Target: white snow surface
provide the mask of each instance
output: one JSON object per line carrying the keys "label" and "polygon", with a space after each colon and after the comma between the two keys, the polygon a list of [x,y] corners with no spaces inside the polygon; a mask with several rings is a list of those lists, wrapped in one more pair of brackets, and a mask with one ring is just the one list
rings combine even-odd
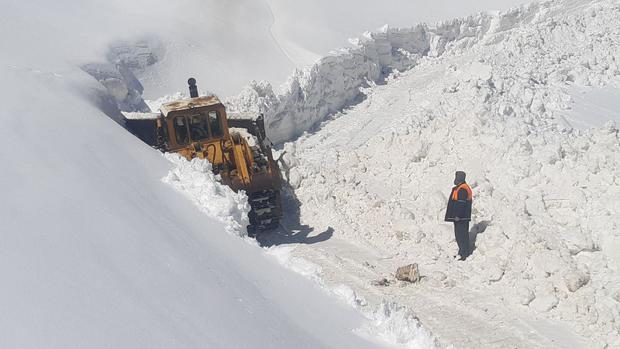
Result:
{"label": "white snow surface", "polygon": [[516,0],[463,0],[459,1],[441,0],[432,2],[420,0],[392,0],[385,2],[370,0],[341,0],[335,1],[325,0],[303,1],[270,0],[266,1],[273,16],[273,22],[270,29],[277,44],[297,67],[301,67],[312,64],[335,48],[344,46],[348,38],[355,37],[367,30],[375,30],[386,25],[394,27],[406,27],[416,23],[424,22],[431,23],[480,11],[505,9],[527,2]]}
{"label": "white snow surface", "polygon": [[582,128],[601,127],[612,120],[616,125],[620,125],[620,86],[612,86],[598,87],[576,87],[569,89],[568,93],[571,98],[571,108],[563,114],[565,123],[569,127]]}
{"label": "white snow surface", "polygon": [[[0,61],[20,69],[32,69],[44,71],[56,58],[51,56],[62,56],[63,63],[73,66],[86,63],[123,60],[128,61],[145,88],[145,96],[150,99],[185,89],[185,80],[193,75],[202,87],[223,96],[234,94],[250,80],[265,79],[279,83],[283,81],[293,68],[301,68],[334,48],[345,45],[348,38],[358,35],[362,30],[373,29],[385,24],[403,25],[424,20],[434,21],[449,15],[487,9],[499,10],[523,2],[519,0],[463,0],[458,2],[447,0],[430,4],[424,1],[391,0],[389,4],[367,1],[355,5],[349,0],[338,3],[323,1],[305,1],[306,5],[290,4],[275,0],[179,0],[174,2],[161,0],[135,0],[130,2],[117,0],[93,0],[86,3],[75,0],[58,0],[52,9],[48,1],[38,0],[24,2],[5,0],[0,28],[8,36],[0,44],[0,52],[12,52],[10,56],[0,57]],[[40,58],[48,54],[46,62]],[[37,41],[37,45],[24,44]],[[291,54],[293,48],[297,48],[295,54]],[[382,15],[368,16],[369,13]]]}
{"label": "white snow surface", "polygon": [[[416,348],[443,346],[494,348],[620,347],[619,206],[620,185],[618,128],[613,124],[592,128],[575,127],[565,115],[597,127],[607,119],[608,104],[592,115],[575,93],[585,90],[611,101],[609,86],[618,85],[620,4],[611,0],[559,0],[530,5],[505,12],[479,14],[434,25],[400,29],[385,27],[295,73],[278,92],[265,82],[254,82],[228,104],[234,109],[265,112],[270,138],[284,143],[283,169],[292,189],[283,230],[261,237],[262,244],[291,244],[266,251],[319,286],[280,268],[254,245],[241,238],[248,208],[244,197],[218,184],[207,163],[160,156],[111,121],[90,100],[105,94],[101,86],[77,68],[81,64],[105,60],[110,51],[129,57],[150,98],[178,90],[188,75],[196,75],[202,87],[226,94],[241,81],[271,77],[319,55],[276,23],[303,23],[273,16],[286,4],[234,1],[133,2],[60,0],[52,3],[7,1],[0,16],[0,61],[3,126],[0,130],[4,199],[0,203],[0,270],[5,285],[0,292],[0,347],[24,347],[370,347],[387,343]],[[466,170],[476,198],[472,234],[476,235],[476,250],[466,263],[454,262],[455,244],[450,225],[440,222],[454,170]],[[418,262],[424,278],[416,286],[395,282],[391,275],[397,266]],[[358,310],[349,309],[322,293],[326,290]],[[372,286],[370,280],[390,278],[388,287]],[[211,22],[205,13],[230,13]],[[412,8],[391,8],[400,14]]]}
{"label": "white snow surface", "polygon": [[[613,96],[620,77],[620,2],[607,0],[590,1],[568,0],[536,3],[497,14],[480,14],[434,26],[384,30],[361,39],[358,48],[348,49],[325,58],[306,71],[295,73],[281,93],[275,93],[267,83],[255,82],[229,104],[234,108],[265,112],[272,141],[295,140],[283,145],[283,170],[292,190],[289,205],[299,205],[299,212],[290,211],[281,231],[261,238],[263,244],[293,243],[292,255],[318,265],[321,283],[334,290],[344,283],[372,307],[390,299],[414,312],[423,326],[433,332],[441,344],[467,348],[611,348],[620,347],[620,141],[610,108],[613,97],[591,98],[585,106],[574,91]],[[443,213],[455,170],[465,170],[474,192],[474,220],[469,234],[475,239],[476,250],[466,262],[455,261],[456,245],[451,225],[443,223]],[[408,286],[393,282],[387,287],[372,286],[369,281],[391,276],[397,266],[418,262],[424,277],[418,285]],[[566,123],[568,113],[594,127],[575,127]],[[384,85],[382,75],[393,68],[404,71],[391,73]]]}
{"label": "white snow surface", "polygon": [[[64,80],[13,71],[2,80],[12,88],[2,90],[6,99],[2,106],[4,126],[1,130],[3,170],[0,179],[4,192],[0,207],[0,247],[2,283],[0,290],[0,348],[110,348],[185,348],[208,347],[248,348],[299,347],[376,347],[352,332],[366,323],[362,316],[328,297],[308,280],[284,270],[260,249],[225,231],[225,225],[201,212],[192,202],[161,181],[173,165],[156,151],[144,145],[85,100],[75,95]],[[187,174],[181,173],[180,179],[206,171],[197,164],[191,164]],[[26,145],[34,150],[24,154],[14,145]],[[40,86],[35,96],[27,86]],[[219,202],[236,208],[222,197]],[[324,322],[325,317],[332,319],[333,323]]]}
{"label": "white snow surface", "polygon": [[[362,313],[368,320],[366,325],[356,330],[361,336],[371,339],[378,338],[394,347],[414,349],[436,349],[442,347],[433,334],[422,326],[412,310],[393,302],[383,301],[377,305],[369,306],[365,299],[361,297],[349,286],[342,284],[334,286],[325,284],[322,267],[303,258],[292,254],[297,247],[283,246],[273,246],[266,249],[267,253],[275,258],[284,266],[314,281],[329,293]],[[452,345],[447,349],[453,349]]]}
{"label": "white snow surface", "polygon": [[156,3],[142,0],[135,4],[141,9],[127,18],[132,23],[136,16],[150,16],[151,26],[144,29],[139,50],[131,48],[130,55],[149,53],[157,62],[139,70],[138,75],[145,88],[145,95],[150,98],[174,92],[185,88],[184,83],[189,76],[196,77],[200,86],[223,96],[233,95],[250,80],[268,80],[281,84],[293,68],[301,68],[312,63],[333,49],[347,44],[347,39],[358,35],[365,30],[378,28],[384,25],[403,26],[422,21],[434,21],[476,11],[504,9],[524,2],[520,0],[444,0],[431,3],[421,0],[391,0],[387,3],[368,0],[361,1],[343,0],[336,1],[228,0],[183,0],[172,3],[160,1]]}
{"label": "white snow surface", "polygon": [[[92,2],[63,1],[3,1],[0,16],[0,72],[1,115],[0,147],[2,198],[0,202],[0,272],[3,281],[0,290],[0,348],[263,348],[286,347],[313,348],[374,347],[381,346],[354,332],[369,322],[361,314],[330,297],[310,281],[283,268],[256,246],[225,231],[241,227],[247,207],[242,198],[221,187],[209,176],[208,165],[197,162],[173,164],[108,118],[95,103],[106,91],[80,68],[80,64],[104,59],[108,46],[119,39],[133,40],[137,34],[156,27],[164,33],[174,21],[188,20],[185,11],[174,11],[177,6],[192,8],[195,2],[96,1]],[[230,220],[222,212],[235,213],[240,221]],[[185,196],[173,189],[193,189]],[[205,194],[214,199],[214,203],[205,203]],[[201,209],[221,218],[209,218]],[[161,183],[164,176],[171,185]]]}

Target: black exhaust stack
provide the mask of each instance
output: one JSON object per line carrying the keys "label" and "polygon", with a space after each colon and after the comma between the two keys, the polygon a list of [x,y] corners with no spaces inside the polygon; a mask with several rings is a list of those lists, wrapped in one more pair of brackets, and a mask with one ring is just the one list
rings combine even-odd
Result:
{"label": "black exhaust stack", "polygon": [[196,84],[196,80],[193,78],[189,78],[188,81],[190,96],[192,98],[194,98],[199,97],[199,96]]}

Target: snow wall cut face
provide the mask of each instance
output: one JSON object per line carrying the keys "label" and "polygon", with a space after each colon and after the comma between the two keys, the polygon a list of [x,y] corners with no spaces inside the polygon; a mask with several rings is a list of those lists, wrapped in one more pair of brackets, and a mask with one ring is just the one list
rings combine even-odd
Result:
{"label": "snow wall cut face", "polygon": [[330,115],[360,100],[363,96],[361,89],[372,84],[382,83],[391,71],[403,71],[417,65],[420,58],[441,56],[448,50],[461,51],[481,41],[490,34],[496,34],[533,19],[541,6],[550,6],[546,3],[529,5],[494,16],[481,13],[464,18],[447,21],[432,27],[423,24],[410,28],[401,29],[384,27],[381,32],[364,34],[363,38],[351,41],[356,47],[339,50],[320,60],[312,66],[304,70],[297,70],[281,88],[280,92],[275,92],[269,83],[253,81],[237,96],[229,100],[228,107],[232,110],[264,113],[268,135],[274,143],[281,143],[297,137]]}

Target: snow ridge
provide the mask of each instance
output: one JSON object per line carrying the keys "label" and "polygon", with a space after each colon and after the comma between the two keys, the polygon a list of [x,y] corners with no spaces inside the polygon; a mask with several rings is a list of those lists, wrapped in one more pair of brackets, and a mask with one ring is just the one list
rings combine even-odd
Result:
{"label": "snow ridge", "polygon": [[297,70],[280,89],[279,93],[275,92],[269,83],[253,81],[237,96],[227,101],[230,110],[258,112],[264,113],[269,136],[276,143],[287,141],[297,137],[330,115],[357,101],[362,97],[360,89],[367,86],[383,82],[388,74],[393,71],[403,71],[417,65],[423,57],[439,57],[447,51],[461,52],[481,41],[500,40],[503,32],[532,20],[545,9],[551,7],[552,1],[541,3],[535,3],[496,15],[481,13],[464,18],[451,20],[432,26],[421,24],[411,28],[394,28],[384,27],[381,32],[373,33],[368,32],[360,39],[350,40],[354,47],[339,50],[321,59],[313,65],[303,70]]}

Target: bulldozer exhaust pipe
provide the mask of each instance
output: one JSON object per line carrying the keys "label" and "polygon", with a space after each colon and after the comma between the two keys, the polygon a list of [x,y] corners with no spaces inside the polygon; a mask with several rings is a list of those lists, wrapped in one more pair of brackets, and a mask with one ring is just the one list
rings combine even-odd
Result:
{"label": "bulldozer exhaust pipe", "polygon": [[196,84],[196,80],[193,78],[189,78],[188,81],[190,96],[191,98],[195,98],[199,96]]}

